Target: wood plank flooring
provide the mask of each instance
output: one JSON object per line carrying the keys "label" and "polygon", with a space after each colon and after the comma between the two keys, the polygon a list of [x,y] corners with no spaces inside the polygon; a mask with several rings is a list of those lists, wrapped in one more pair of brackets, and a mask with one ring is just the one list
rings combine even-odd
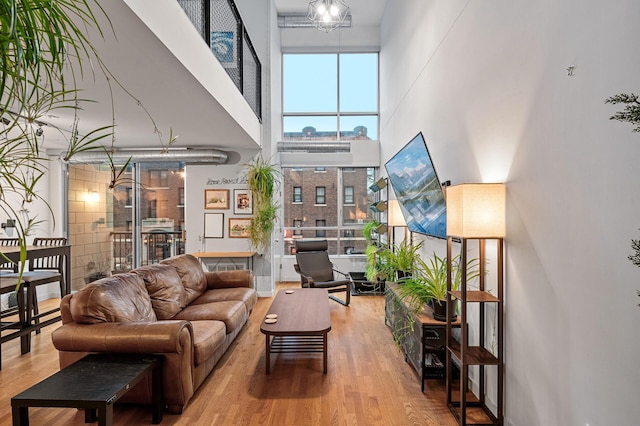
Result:
{"label": "wood plank flooring", "polygon": [[[322,354],[273,354],[271,374],[265,376],[264,335],[259,332],[260,323],[273,299],[261,297],[245,328],[181,415],[164,414],[162,425],[456,425],[455,421],[445,404],[444,381],[427,380],[425,393],[421,393],[418,376],[395,345],[390,330],[384,325],[384,296],[355,296],[348,308],[331,301],[332,330],[329,334],[328,374],[322,374]],[[58,371],[58,357],[50,336],[56,325],[44,328],[41,334],[33,337],[31,353],[20,356],[19,339],[2,345],[2,369],[0,373],[0,425],[11,425],[10,397]],[[74,409],[30,408],[29,413],[32,425],[85,425],[83,412]],[[150,406],[117,406],[114,410],[114,425],[139,425],[151,423]],[[298,288],[300,284],[282,283],[277,288]],[[58,304],[56,299],[44,303]]]}

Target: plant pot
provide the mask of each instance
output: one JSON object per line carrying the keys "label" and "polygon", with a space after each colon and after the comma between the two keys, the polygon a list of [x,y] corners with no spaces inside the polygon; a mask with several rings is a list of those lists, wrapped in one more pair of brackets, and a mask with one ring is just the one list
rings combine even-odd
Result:
{"label": "plant pot", "polygon": [[[446,301],[432,301],[431,305],[433,310],[433,315],[435,320],[440,321],[447,322],[447,315],[446,309],[447,305]],[[451,321],[455,321],[457,319],[457,315],[454,308],[451,313]]]}
{"label": "plant pot", "polygon": [[396,271],[397,275],[397,279],[399,280],[403,278],[411,276],[411,273],[407,271],[398,270]]}
{"label": "plant pot", "polygon": [[89,284],[90,283],[106,277],[107,277],[107,273],[97,272],[84,277],[85,284]]}

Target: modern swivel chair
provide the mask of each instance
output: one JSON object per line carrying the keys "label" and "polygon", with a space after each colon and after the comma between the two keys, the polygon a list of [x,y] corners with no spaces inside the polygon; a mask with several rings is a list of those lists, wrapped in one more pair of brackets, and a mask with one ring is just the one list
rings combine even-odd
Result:
{"label": "modern swivel chair", "polygon": [[[345,300],[342,300],[332,295],[328,296],[333,300],[346,306],[350,304],[351,289],[353,284],[350,275],[334,269],[333,264],[330,262],[327,250],[328,248],[327,240],[295,240],[296,259],[295,270],[301,277],[301,283],[303,288],[322,288],[327,289],[329,293],[346,292]],[[336,280],[335,274],[343,276]]]}

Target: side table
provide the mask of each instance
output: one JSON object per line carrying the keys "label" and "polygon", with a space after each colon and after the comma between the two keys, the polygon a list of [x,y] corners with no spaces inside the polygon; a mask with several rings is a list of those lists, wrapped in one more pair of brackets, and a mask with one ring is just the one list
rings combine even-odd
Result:
{"label": "side table", "polygon": [[99,426],[113,425],[113,404],[137,383],[150,374],[152,381],[152,423],[157,424],[162,421],[163,400],[162,383],[162,356],[143,354],[103,354],[88,355],[12,398],[11,402],[13,422],[13,426],[24,426],[29,424],[28,407],[61,407],[85,409],[85,422],[96,422],[96,412]]}

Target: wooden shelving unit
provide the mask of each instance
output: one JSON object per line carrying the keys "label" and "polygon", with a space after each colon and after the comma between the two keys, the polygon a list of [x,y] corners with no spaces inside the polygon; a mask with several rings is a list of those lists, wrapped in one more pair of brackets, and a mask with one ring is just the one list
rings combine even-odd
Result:
{"label": "wooden shelving unit", "polygon": [[379,246],[388,245],[388,236],[383,238],[383,234],[387,234],[388,228],[387,226],[388,196],[389,187],[387,178],[379,178],[376,182],[369,186],[369,190],[375,194],[375,199],[369,207],[374,212],[375,218],[380,224],[380,228],[385,228],[376,230],[377,237],[376,240]]}
{"label": "wooden shelving unit", "polygon": [[[447,404],[460,425],[503,425],[504,383],[504,321],[503,317],[504,259],[504,240],[500,238],[492,238],[496,243],[496,275],[497,279],[496,288],[497,296],[485,291],[486,264],[485,239],[478,239],[479,249],[479,290],[468,290],[466,271],[462,271],[461,289],[452,292],[451,266],[453,238],[449,237],[447,243],[448,275],[448,309],[453,309],[453,300],[458,298],[460,305],[461,334],[459,343],[452,336],[453,325],[449,319],[447,323],[447,351],[446,358],[447,378],[446,382],[447,394]],[[497,313],[496,331],[497,344],[495,354],[487,349],[485,339],[486,307],[490,304],[494,305]],[[485,366],[493,366],[497,367],[496,380],[496,413],[492,412],[486,404]],[[478,304],[478,343],[473,345],[469,344],[468,321],[468,304]],[[479,366],[478,383],[479,395],[473,401],[469,400],[468,378],[470,366]],[[454,358],[461,366],[460,370],[459,397],[456,402],[453,397],[454,383],[450,368]],[[489,422],[467,423],[468,408],[479,407],[484,413]],[[467,244],[469,239],[462,238],[460,264],[467,265]]]}
{"label": "wooden shelving unit", "polygon": [[[422,393],[425,389],[424,379],[444,379],[446,375],[444,362],[446,355],[446,323],[434,319],[432,309],[426,305],[422,312],[412,313],[406,303],[399,295],[399,285],[394,283],[387,283],[385,306],[385,324],[391,329],[394,339],[404,353],[406,362],[412,365],[420,377]],[[455,328],[461,325],[459,318],[450,325]],[[428,362],[428,358],[439,361],[432,364]]]}

